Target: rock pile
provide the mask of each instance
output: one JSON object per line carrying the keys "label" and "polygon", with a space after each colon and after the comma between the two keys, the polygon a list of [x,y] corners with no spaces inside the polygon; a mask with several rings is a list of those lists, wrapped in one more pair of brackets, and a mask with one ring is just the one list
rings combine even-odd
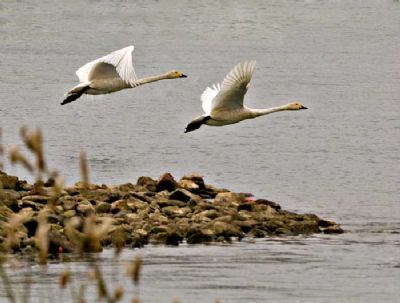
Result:
{"label": "rock pile", "polygon": [[[320,233],[342,233],[343,231],[336,223],[322,219],[313,214],[298,214],[283,210],[279,204],[265,199],[256,199],[249,194],[233,192],[206,184],[201,176],[195,173],[186,175],[177,182],[171,174],[166,173],[157,180],[147,177],[140,177],[136,184],[128,183],[116,186],[94,185],[84,186],[80,183],[63,189],[58,194],[54,194],[53,182],[46,182],[44,186],[39,187],[32,185],[13,176],[0,172],[0,245],[5,242],[7,235],[7,222],[12,214],[24,212],[26,218],[17,234],[13,247],[13,252],[35,250],[39,211],[47,207],[47,221],[49,225],[50,252],[56,253],[61,249],[65,251],[73,250],[73,245],[66,232],[66,222],[72,218],[85,218],[93,215],[97,223],[106,218],[111,221],[101,242],[103,247],[118,243],[124,247],[141,247],[149,243],[173,245],[178,245],[184,241],[190,244],[239,240],[245,237],[265,237],[273,235],[290,235]],[[76,228],[82,232],[83,226]]]}

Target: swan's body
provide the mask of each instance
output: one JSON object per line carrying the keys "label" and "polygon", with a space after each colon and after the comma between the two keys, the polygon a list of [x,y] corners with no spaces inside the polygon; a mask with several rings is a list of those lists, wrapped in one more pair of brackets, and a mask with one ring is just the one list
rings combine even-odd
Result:
{"label": "swan's body", "polygon": [[244,97],[247,91],[255,66],[255,61],[249,61],[236,65],[227,75],[223,80],[222,85],[218,84],[206,88],[201,97],[203,110],[205,114],[196,118],[187,125],[185,132],[189,132],[197,129],[204,124],[211,126],[222,126],[237,123],[244,120],[254,118],[275,112],[287,110],[294,110],[307,109],[304,106],[296,102],[291,103],[281,106],[265,109],[255,109],[249,108],[243,104]]}
{"label": "swan's body", "polygon": [[61,104],[63,105],[76,100],[83,94],[96,95],[112,93],[123,89],[136,87],[145,84],[166,79],[172,79],[186,77],[185,75],[177,71],[171,71],[160,75],[138,79],[133,66],[132,57],[134,46],[129,46],[113,52],[105,56],[87,63],[76,71],[80,83],[69,91],[65,99]]}

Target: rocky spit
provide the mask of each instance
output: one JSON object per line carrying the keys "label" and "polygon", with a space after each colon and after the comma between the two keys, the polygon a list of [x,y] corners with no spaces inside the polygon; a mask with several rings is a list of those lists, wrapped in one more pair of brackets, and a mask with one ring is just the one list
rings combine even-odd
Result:
{"label": "rocky spit", "polygon": [[[314,214],[299,214],[283,210],[279,204],[265,199],[257,199],[247,193],[238,193],[205,184],[203,177],[195,173],[187,174],[177,182],[171,174],[166,173],[157,180],[147,177],[139,177],[136,184],[128,183],[114,186],[89,184],[85,186],[81,183],[60,190],[54,195],[54,183],[51,179],[41,186],[35,186],[0,171],[0,246],[6,242],[10,217],[14,214],[23,212],[26,216],[17,233],[10,251],[15,252],[36,252],[39,211],[47,208],[48,237],[50,253],[74,251],[74,244],[68,236],[66,225],[68,221],[75,217],[82,218],[93,216],[98,223],[107,218],[111,222],[108,226],[99,248],[88,248],[87,252],[118,244],[122,247],[141,247],[148,244],[178,245],[183,242],[190,244],[225,242],[240,240],[244,237],[254,238],[291,235],[322,233],[331,234],[344,232],[339,225],[334,222],[323,219]],[[84,228],[77,226],[78,231]]]}

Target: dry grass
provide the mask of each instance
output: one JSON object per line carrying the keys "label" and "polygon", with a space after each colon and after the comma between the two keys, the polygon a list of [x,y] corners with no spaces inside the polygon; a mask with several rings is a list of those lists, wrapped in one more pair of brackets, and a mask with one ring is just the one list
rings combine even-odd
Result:
{"label": "dry grass", "polygon": [[[44,208],[39,211],[37,220],[38,224],[35,236],[35,241],[38,252],[36,261],[46,270],[49,254],[49,235],[50,225],[47,218],[48,211],[54,208],[57,200],[60,196],[64,186],[63,180],[57,172],[49,172],[44,156],[43,141],[41,130],[37,129],[31,131],[22,126],[20,133],[24,145],[34,156],[35,162],[31,163],[17,145],[12,145],[9,150],[9,160],[14,165],[20,165],[36,177],[35,189],[38,193],[42,190],[44,176],[54,181],[51,189],[52,197]],[[111,227],[111,218],[98,217],[93,214],[83,219],[75,216],[65,223],[66,235],[76,248],[78,253],[95,252],[101,251],[102,247],[101,242]],[[0,251],[0,276],[9,302],[16,303],[17,299],[10,279],[4,267],[4,262],[12,263],[15,259],[9,254],[19,242],[24,223],[33,217],[32,210],[23,209],[18,213],[10,215],[8,222],[4,224],[7,236]],[[111,303],[116,303],[124,297],[126,291],[120,286],[116,286],[113,290],[108,284],[104,277],[95,255],[91,253],[90,270],[92,278],[97,288],[98,299]],[[88,302],[85,298],[86,284],[81,284],[77,286],[73,283],[73,274],[66,268],[59,276],[59,284],[60,289],[70,288],[74,302],[84,303]],[[135,291],[131,299],[131,303],[140,303],[139,287],[143,262],[142,257],[137,257],[128,265],[127,274],[132,281]],[[85,188],[89,188],[89,171],[85,153],[81,152],[80,157],[80,168],[82,183]],[[26,290],[20,302],[29,302],[29,291],[32,281],[29,275],[26,282]],[[115,233],[115,254],[117,258],[123,249],[123,241],[118,241],[118,233]],[[3,160],[4,150],[1,144],[1,128],[0,131],[0,170],[4,167]],[[83,224],[82,232],[77,228]]]}

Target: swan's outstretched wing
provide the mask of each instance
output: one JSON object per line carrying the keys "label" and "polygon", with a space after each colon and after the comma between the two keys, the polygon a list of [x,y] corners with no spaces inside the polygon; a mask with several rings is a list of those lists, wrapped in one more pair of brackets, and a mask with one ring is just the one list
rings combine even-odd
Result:
{"label": "swan's outstretched wing", "polygon": [[248,88],[248,86],[255,68],[256,61],[246,61],[237,65],[227,74],[222,83],[221,88],[212,101],[212,112],[216,112],[221,110],[243,108],[243,100]]}
{"label": "swan's outstretched wing", "polygon": [[212,102],[216,95],[217,95],[221,88],[221,86],[219,83],[206,88],[204,92],[202,94],[200,98],[202,102],[202,107],[205,113],[205,114],[209,115],[211,114],[212,106]]}
{"label": "swan's outstretched wing", "polygon": [[134,49],[134,46],[129,46],[122,49],[113,52],[105,56],[90,62],[78,69],[76,73],[81,83],[82,82],[88,82],[92,80],[97,79],[111,78],[119,76],[122,80],[131,85],[136,86],[137,81],[137,77],[133,66],[132,57],[132,53]]}

